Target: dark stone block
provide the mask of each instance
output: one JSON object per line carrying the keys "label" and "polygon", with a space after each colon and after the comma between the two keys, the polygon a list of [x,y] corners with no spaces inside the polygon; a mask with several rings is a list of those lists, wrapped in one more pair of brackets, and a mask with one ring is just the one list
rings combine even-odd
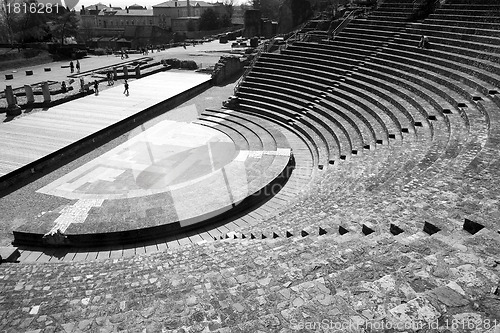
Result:
{"label": "dark stone block", "polygon": [[277,233],[273,232],[273,239],[280,237],[279,236]]}
{"label": "dark stone block", "polygon": [[253,234],[252,232],[250,236],[251,239],[255,239],[256,238]]}
{"label": "dark stone block", "polygon": [[323,235],[327,234],[327,231],[324,229],[320,227],[319,228],[319,235]]}
{"label": "dark stone block", "polygon": [[308,236],[309,235],[306,231],[302,230],[301,232],[301,236],[304,237]]}
{"label": "dark stone block", "polygon": [[341,155],[340,158],[342,160],[346,160],[346,155]]}
{"label": "dark stone block", "polygon": [[390,226],[390,230],[391,234],[395,235],[399,235],[399,234],[404,232],[405,231],[396,225],[395,224],[391,224]]}
{"label": "dark stone block", "polygon": [[371,149],[370,145],[364,145],[363,148],[367,150],[370,150]]}
{"label": "dark stone block", "polygon": [[493,287],[493,294],[500,297],[500,287]]}
{"label": "dark stone block", "polygon": [[341,226],[339,226],[339,234],[342,235],[343,235],[349,232],[349,230]]}
{"label": "dark stone block", "polygon": [[422,127],[422,125],[423,127],[422,122],[418,121],[414,123],[414,126],[418,127]]}
{"label": "dark stone block", "polygon": [[50,72],[51,70],[51,68],[44,68],[45,73],[46,72]]}
{"label": "dark stone block", "polygon": [[321,170],[323,170],[323,165],[319,164],[321,165],[318,165],[318,168]]}
{"label": "dark stone block", "polygon": [[5,79],[8,80],[12,80],[13,78],[13,74],[5,74]]}
{"label": "dark stone block", "polygon": [[468,107],[466,103],[460,102],[462,103],[458,103],[458,107],[464,108]]}
{"label": "dark stone block", "polygon": [[25,73],[26,71],[26,76],[30,76],[33,75],[33,71],[31,70],[26,70]]}
{"label": "dark stone block", "polygon": [[395,134],[389,134],[389,138],[391,139],[395,139],[396,138]]}
{"label": "dark stone block", "polygon": [[368,235],[374,232],[376,231],[374,230],[373,229],[369,227],[364,224],[363,224],[362,228],[362,232],[364,235]]}
{"label": "dark stone block", "polygon": [[409,133],[409,129],[407,128],[403,128],[400,130],[404,133]]}
{"label": "dark stone block", "polygon": [[436,121],[437,119],[435,115],[429,115],[428,118],[429,120]]}
{"label": "dark stone block", "polygon": [[356,150],[352,150],[352,153],[353,155],[357,155],[358,151]]}
{"label": "dark stone block", "polygon": [[333,160],[329,160],[329,164],[332,165],[336,162]]}
{"label": "dark stone block", "polygon": [[261,236],[261,239],[266,239],[267,237],[267,235],[266,237],[263,233]]}
{"label": "dark stone block", "polygon": [[484,228],[484,226],[478,223],[468,219],[465,219],[463,226],[463,229],[470,233],[471,234],[475,234]]}
{"label": "dark stone block", "polygon": [[482,99],[482,97],[478,96],[473,96],[472,100],[473,99],[475,101],[481,101]]}
{"label": "dark stone block", "polygon": [[441,231],[441,229],[434,225],[426,221],[424,224],[424,226],[423,231],[428,234],[431,235],[432,235],[440,231]]}
{"label": "dark stone block", "polygon": [[293,234],[288,231],[286,233],[286,238],[289,238],[293,236]]}
{"label": "dark stone block", "polygon": [[246,237],[243,233],[241,237],[242,239],[246,239]]}
{"label": "dark stone block", "polygon": [[445,114],[452,114],[452,111],[449,109],[444,109],[441,111]]}
{"label": "dark stone block", "polygon": [[499,94],[498,93],[498,91],[496,90],[490,90],[489,89],[488,94],[493,95]]}
{"label": "dark stone block", "polygon": [[383,140],[379,139],[377,139],[376,142],[376,144],[383,144]]}
{"label": "dark stone block", "polygon": [[233,239],[238,239],[237,235],[235,233],[233,236]]}

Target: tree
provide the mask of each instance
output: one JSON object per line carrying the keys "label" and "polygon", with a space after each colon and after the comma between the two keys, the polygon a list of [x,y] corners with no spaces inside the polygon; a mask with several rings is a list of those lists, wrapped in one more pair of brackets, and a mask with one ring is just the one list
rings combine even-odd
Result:
{"label": "tree", "polygon": [[202,30],[214,30],[219,28],[220,24],[219,19],[217,14],[214,10],[209,8],[202,13],[199,20],[199,29]]}
{"label": "tree", "polygon": [[67,8],[62,8],[60,7],[57,13],[53,17],[53,33],[60,41],[62,46],[64,43],[64,39],[67,37],[76,37],[78,30],[78,19],[74,10],[71,11]]}
{"label": "tree", "polygon": [[0,0],[0,40],[9,43],[22,43],[45,40],[50,34],[47,22],[47,14],[39,12],[38,2],[35,0],[26,0],[22,2],[18,2],[6,0]]}
{"label": "tree", "polygon": [[[23,44],[27,42],[40,41],[44,41],[49,34],[49,29],[47,23],[47,18],[45,13],[33,12],[29,10],[22,14],[20,32],[20,42]],[[26,4],[26,8],[37,8],[38,2],[35,0],[28,0],[24,2]]]}
{"label": "tree", "polygon": [[233,16],[234,12],[234,0],[224,0],[223,4],[226,10],[226,13],[230,20]]}

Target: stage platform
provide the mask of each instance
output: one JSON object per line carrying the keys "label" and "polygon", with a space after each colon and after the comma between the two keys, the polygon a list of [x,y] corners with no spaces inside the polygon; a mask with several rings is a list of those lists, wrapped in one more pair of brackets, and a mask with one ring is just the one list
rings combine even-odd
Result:
{"label": "stage platform", "polygon": [[191,72],[179,72],[159,73],[142,79],[129,82],[129,96],[123,95],[124,89],[123,84],[101,92],[96,96],[92,95],[62,104],[0,125],[0,187],[5,186],[9,180],[24,173],[35,172],[44,165],[54,162],[53,158],[57,158],[60,154],[79,147],[86,141],[96,140],[99,135],[104,136],[109,134],[115,129],[129,121],[139,120],[143,116],[154,116],[156,106],[163,109],[180,98],[189,99],[189,93],[196,94],[210,86],[210,76]]}

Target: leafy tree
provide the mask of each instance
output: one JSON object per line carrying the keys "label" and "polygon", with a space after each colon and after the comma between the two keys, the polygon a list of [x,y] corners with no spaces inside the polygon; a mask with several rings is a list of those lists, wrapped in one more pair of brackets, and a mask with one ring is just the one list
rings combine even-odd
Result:
{"label": "leafy tree", "polygon": [[209,8],[202,13],[199,20],[199,29],[202,30],[214,30],[218,28],[219,28],[220,24],[219,19],[217,13],[213,10]]}
{"label": "leafy tree", "polygon": [[44,41],[49,35],[49,27],[48,29],[46,14],[35,11],[29,10],[31,8],[37,8],[38,1],[34,0],[26,0],[22,2],[18,2],[6,0],[0,0],[0,38],[3,42],[12,43],[16,42],[21,43],[36,41]]}
{"label": "leafy tree", "polygon": [[[20,21],[21,24],[19,33],[20,35],[20,41],[21,43],[45,40],[50,33],[47,23],[47,18],[45,13],[32,12],[31,10],[27,10],[26,13],[22,13],[22,18]],[[37,8],[38,2],[35,0],[30,0],[26,1],[26,8],[30,8],[30,6],[34,6],[31,8]]]}
{"label": "leafy tree", "polygon": [[230,19],[231,19],[234,13],[234,0],[224,0],[223,4],[226,10],[226,13],[229,18]]}
{"label": "leafy tree", "polygon": [[78,30],[78,19],[74,10],[70,11],[67,7],[66,9],[60,7],[57,13],[53,17],[53,22],[52,20],[53,27],[52,31],[55,36],[59,39],[62,45],[64,45],[64,39],[67,37],[76,37]]}

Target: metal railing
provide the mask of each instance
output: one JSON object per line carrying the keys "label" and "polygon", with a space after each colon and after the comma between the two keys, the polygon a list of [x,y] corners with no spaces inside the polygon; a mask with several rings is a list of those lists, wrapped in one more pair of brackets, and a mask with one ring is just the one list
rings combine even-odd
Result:
{"label": "metal railing", "polygon": [[355,17],[355,16],[365,12],[365,9],[356,9],[352,11],[344,18],[343,19],[341,23],[331,31],[328,32],[328,40],[335,39],[336,35],[338,35]]}

